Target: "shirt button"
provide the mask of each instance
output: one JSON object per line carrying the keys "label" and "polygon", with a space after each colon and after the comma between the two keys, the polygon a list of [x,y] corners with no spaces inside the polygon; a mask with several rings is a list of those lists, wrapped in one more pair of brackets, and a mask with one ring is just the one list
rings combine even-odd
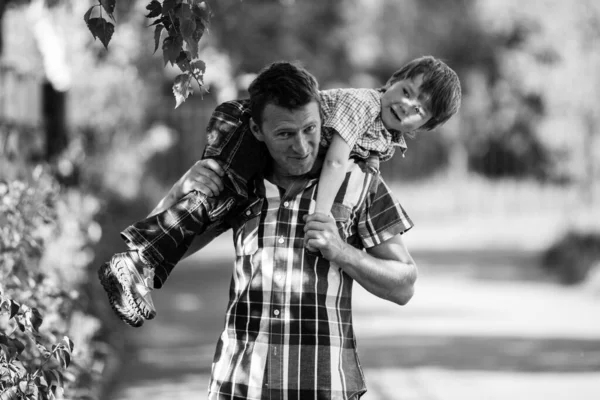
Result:
{"label": "shirt button", "polygon": [[274,315],[277,316],[280,314],[280,311],[277,309],[274,310]]}
{"label": "shirt button", "polygon": [[289,207],[290,204],[289,201],[286,201],[283,203],[284,207]]}
{"label": "shirt button", "polygon": [[249,210],[247,210],[245,214],[248,216],[251,215],[251,211]]}
{"label": "shirt button", "polygon": [[278,243],[282,244],[284,243],[284,239],[282,235],[278,240]]}

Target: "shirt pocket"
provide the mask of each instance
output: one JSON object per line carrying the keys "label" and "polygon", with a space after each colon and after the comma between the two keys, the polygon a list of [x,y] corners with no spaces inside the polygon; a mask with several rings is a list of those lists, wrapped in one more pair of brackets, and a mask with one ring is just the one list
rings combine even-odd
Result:
{"label": "shirt pocket", "polygon": [[260,225],[262,202],[258,200],[246,208],[241,214],[243,221],[235,230],[235,244],[236,256],[252,256],[258,251],[258,232]]}
{"label": "shirt pocket", "polygon": [[341,203],[334,203],[332,207],[331,212],[336,223],[337,228],[341,238],[346,241],[349,235],[349,229],[351,222],[350,220],[352,212],[351,208]]}

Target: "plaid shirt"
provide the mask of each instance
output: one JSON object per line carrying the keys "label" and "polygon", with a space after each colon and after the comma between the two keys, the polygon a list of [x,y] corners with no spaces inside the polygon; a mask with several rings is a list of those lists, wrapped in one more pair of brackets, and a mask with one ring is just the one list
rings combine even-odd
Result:
{"label": "plaid shirt", "polygon": [[[320,92],[323,112],[324,116],[323,127],[335,130],[348,144],[354,154],[364,159],[368,158],[371,152],[378,154],[380,161],[386,161],[392,157],[396,146],[400,148],[403,156],[407,149],[405,139],[401,133],[394,131],[388,131],[383,124],[381,117],[381,92],[373,89],[333,89]],[[331,130],[323,129],[323,143],[331,142]]]}
{"label": "plaid shirt", "polygon": [[[225,321],[225,328],[218,341],[209,388],[209,399],[325,399],[357,399],[367,391],[358,356],[352,322],[351,299],[353,280],[335,264],[306,252],[303,246],[303,217],[314,209],[318,179],[302,179],[292,185],[285,194],[280,195],[279,189],[268,181],[259,179],[255,191],[256,196],[230,223],[233,227],[236,258]],[[345,180],[336,198],[332,211],[342,238],[357,248],[369,248],[409,229],[413,224],[379,175],[363,172],[356,163],[351,163]]]}

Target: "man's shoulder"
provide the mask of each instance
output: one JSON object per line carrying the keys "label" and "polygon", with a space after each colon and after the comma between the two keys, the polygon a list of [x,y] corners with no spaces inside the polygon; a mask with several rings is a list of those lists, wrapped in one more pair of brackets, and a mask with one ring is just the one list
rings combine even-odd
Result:
{"label": "man's shoulder", "polygon": [[348,190],[359,192],[365,194],[365,193],[378,190],[379,186],[383,183],[383,187],[387,187],[384,180],[379,172],[374,172],[368,166],[364,160],[353,159],[352,161],[348,163],[346,178]]}

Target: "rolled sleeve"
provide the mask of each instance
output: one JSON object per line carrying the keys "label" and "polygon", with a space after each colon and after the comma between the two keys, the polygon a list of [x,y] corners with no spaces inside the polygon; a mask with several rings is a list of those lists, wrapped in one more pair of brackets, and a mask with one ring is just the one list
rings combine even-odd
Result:
{"label": "rolled sleeve", "polygon": [[380,175],[374,175],[372,184],[365,200],[365,205],[359,217],[358,229],[358,233],[364,247],[369,248],[376,246],[388,240],[396,235],[404,233],[414,226],[413,222],[399,202],[394,196],[387,184],[380,178]]}

